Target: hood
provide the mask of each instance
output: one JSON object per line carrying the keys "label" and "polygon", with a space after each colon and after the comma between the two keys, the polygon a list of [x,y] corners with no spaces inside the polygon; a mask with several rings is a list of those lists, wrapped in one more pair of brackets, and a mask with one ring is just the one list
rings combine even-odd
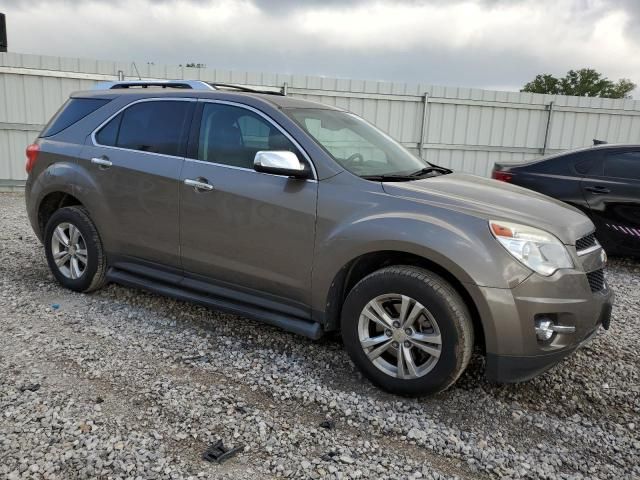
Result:
{"label": "hood", "polygon": [[528,189],[502,182],[472,175],[454,173],[446,175],[405,182],[383,182],[383,188],[388,194],[454,210],[488,220],[501,220],[524,224],[543,229],[553,234],[566,244],[574,245],[576,240],[594,231],[594,225],[587,216],[577,209],[567,204]]}

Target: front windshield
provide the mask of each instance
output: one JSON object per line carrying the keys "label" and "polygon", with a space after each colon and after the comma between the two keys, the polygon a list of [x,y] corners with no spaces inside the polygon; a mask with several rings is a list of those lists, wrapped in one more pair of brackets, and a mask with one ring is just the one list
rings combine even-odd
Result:
{"label": "front windshield", "polygon": [[412,154],[397,142],[358,116],[342,111],[323,109],[315,109],[295,108],[286,110],[288,114],[303,128],[344,168],[359,176],[364,177],[406,176],[418,173],[431,165]]}

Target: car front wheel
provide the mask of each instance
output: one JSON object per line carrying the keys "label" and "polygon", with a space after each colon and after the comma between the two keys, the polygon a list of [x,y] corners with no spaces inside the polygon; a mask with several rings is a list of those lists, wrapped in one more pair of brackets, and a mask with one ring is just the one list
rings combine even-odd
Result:
{"label": "car front wheel", "polygon": [[464,301],[453,287],[439,276],[427,270],[411,266],[394,266],[381,269],[369,275],[356,284],[347,296],[342,311],[342,335],[345,346],[353,361],[373,383],[390,392],[409,395],[433,394],[449,387],[457,380],[468,364],[473,348],[473,328],[469,312]]}

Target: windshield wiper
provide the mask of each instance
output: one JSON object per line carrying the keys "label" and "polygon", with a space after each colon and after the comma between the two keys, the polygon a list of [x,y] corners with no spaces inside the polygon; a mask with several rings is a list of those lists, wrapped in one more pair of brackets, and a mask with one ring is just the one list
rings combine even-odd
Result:
{"label": "windshield wiper", "polygon": [[437,166],[429,163],[430,167],[425,167],[415,172],[407,174],[391,174],[369,175],[362,175],[361,178],[374,181],[406,181],[417,180],[429,174],[434,173],[442,175],[452,173],[453,171],[444,167]]}
{"label": "windshield wiper", "polygon": [[416,176],[409,175],[405,175],[388,174],[384,175],[364,175],[360,177],[367,180],[378,181],[402,181],[417,180]]}
{"label": "windshield wiper", "polygon": [[435,172],[442,174],[448,174],[452,173],[452,170],[443,167],[433,165],[423,168],[408,175],[413,178],[422,176],[430,173]]}

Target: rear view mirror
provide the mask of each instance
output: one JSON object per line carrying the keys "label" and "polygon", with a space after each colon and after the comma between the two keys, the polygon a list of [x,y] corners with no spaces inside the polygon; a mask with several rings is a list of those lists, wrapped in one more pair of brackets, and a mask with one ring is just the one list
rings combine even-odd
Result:
{"label": "rear view mirror", "polygon": [[309,171],[305,166],[305,164],[300,161],[295,153],[288,151],[258,151],[255,156],[254,161],[254,169],[259,172],[292,177],[297,178],[309,178]]}

